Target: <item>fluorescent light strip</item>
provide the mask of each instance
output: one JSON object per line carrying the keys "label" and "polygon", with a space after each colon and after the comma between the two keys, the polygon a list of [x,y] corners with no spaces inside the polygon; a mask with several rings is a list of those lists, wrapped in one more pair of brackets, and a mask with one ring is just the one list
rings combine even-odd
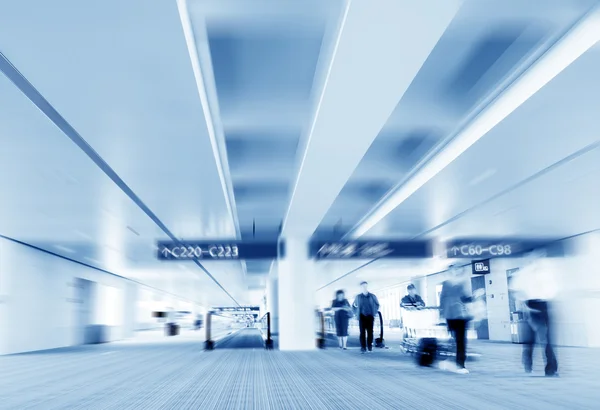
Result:
{"label": "fluorescent light strip", "polygon": [[486,109],[481,112],[446,148],[436,156],[409,180],[395,192],[370,216],[353,232],[352,237],[359,237],[365,234],[390,213],[468,149],[566,68],[577,59],[600,41],[600,10],[598,6],[590,13],[572,30],[567,34],[520,77]]}
{"label": "fluorescent light strip", "polygon": [[[196,42],[187,5],[187,0],[177,0],[178,9],[187,46],[198,91],[200,98],[214,157],[217,164],[217,168],[225,198],[227,209],[233,221],[236,230],[239,236],[239,224],[237,218],[237,214],[234,210],[233,200],[229,188],[231,184],[228,184],[225,174],[223,160],[220,153],[219,145],[216,133],[216,129],[209,102],[201,66]],[[220,131],[220,139],[225,139]]]}

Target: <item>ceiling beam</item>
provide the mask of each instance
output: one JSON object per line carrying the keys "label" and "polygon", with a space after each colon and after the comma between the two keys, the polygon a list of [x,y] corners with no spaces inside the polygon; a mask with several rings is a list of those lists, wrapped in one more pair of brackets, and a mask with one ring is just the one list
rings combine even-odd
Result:
{"label": "ceiling beam", "polygon": [[[223,191],[229,214],[235,228],[237,238],[241,239],[240,223],[236,206],[233,184],[229,167],[225,136],[219,108],[217,91],[206,24],[204,19],[195,18],[193,23],[190,17],[186,0],[177,0],[177,4],[197,86],[206,122],[207,128]],[[242,259],[241,266],[244,279],[247,274],[247,265]]]}
{"label": "ceiling beam", "polygon": [[374,207],[348,234],[352,237],[359,237],[367,233],[395,209],[438,174],[496,126],[506,118],[571,64],[600,41],[600,5],[591,10],[560,39],[509,85],[470,122],[455,135],[442,150],[438,152],[405,180],[401,182],[383,198]]}
{"label": "ceiling beam", "polygon": [[[0,73],[2,73],[67,137],[76,145],[80,148],[82,152],[92,160],[95,165],[123,191],[141,211],[145,213],[172,241],[179,243],[180,241],[174,234],[140,198],[109,164],[100,156],[76,130],[23,75],[10,61],[9,59],[0,52]],[[192,261],[235,303],[239,305],[237,301],[225,288],[203,265],[198,259]]]}
{"label": "ceiling beam", "polygon": [[305,143],[306,149],[300,152],[302,156],[283,230],[283,235],[302,236],[312,235],[393,111],[462,4],[461,0],[450,0],[442,2],[435,0],[372,0],[368,1],[350,1],[345,11],[321,93],[316,105]]}

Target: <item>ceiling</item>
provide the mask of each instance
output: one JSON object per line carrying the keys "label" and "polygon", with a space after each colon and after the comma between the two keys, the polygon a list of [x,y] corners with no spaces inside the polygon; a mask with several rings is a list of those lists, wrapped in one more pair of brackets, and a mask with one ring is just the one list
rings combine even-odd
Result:
{"label": "ceiling", "polygon": [[[513,80],[599,2],[592,0],[548,0],[543,2],[448,0],[431,16],[432,0],[417,3],[407,0],[382,1],[377,8],[356,2],[308,0],[301,2],[222,0],[197,0],[161,2],[107,0],[88,4],[73,0],[35,1],[4,4],[0,16],[0,51],[79,135],[69,135],[56,126],[57,117],[42,111],[8,78],[0,75],[0,174],[0,222],[0,234],[206,304],[255,303],[265,285],[272,261],[202,263],[212,277],[195,264],[156,261],[155,241],[176,238],[252,238],[273,240],[279,236],[343,236],[357,226],[386,196],[412,177],[415,170],[432,158]],[[540,235],[567,236],[600,228],[600,204],[598,131],[600,49],[595,46],[375,225],[366,235],[380,237],[444,237],[471,235]],[[352,272],[368,261],[317,264],[323,293],[340,286],[352,288],[359,279],[370,277],[381,287],[435,270],[431,261],[376,262]]]}

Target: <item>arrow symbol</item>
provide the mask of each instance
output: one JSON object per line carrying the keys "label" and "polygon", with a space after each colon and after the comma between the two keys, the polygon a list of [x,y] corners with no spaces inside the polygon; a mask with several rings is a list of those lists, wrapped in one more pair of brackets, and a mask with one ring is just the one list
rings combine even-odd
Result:
{"label": "arrow symbol", "polygon": [[455,257],[458,253],[460,249],[461,248],[459,248],[456,246],[455,246],[451,248],[451,251],[454,252]]}
{"label": "arrow symbol", "polygon": [[165,258],[170,254],[172,254],[172,253],[169,249],[165,247],[165,248],[162,249],[161,252]]}

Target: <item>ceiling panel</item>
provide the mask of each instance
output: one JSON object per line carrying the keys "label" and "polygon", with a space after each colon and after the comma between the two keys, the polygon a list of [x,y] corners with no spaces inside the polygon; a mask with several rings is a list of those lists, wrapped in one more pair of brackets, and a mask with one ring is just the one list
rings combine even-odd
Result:
{"label": "ceiling panel", "polygon": [[600,213],[597,209],[600,205],[600,146],[546,172],[533,180],[522,184],[503,195],[466,213],[462,216],[452,220],[430,233],[430,235],[443,237],[454,236],[545,236],[561,238],[600,229]]}
{"label": "ceiling panel", "polygon": [[[104,269],[188,298],[187,288],[165,285],[175,272],[181,275],[177,266],[160,263],[156,260],[155,239],[168,239],[142,211],[74,144],[68,139],[4,77],[0,75],[0,174],[11,178],[0,178],[0,234],[83,263]],[[218,300],[224,295],[213,282],[193,264],[183,277],[194,278]],[[211,274],[231,286],[232,293],[239,286],[241,271],[223,271],[223,266],[217,266]]]}
{"label": "ceiling panel", "polygon": [[[69,0],[50,2],[14,2],[4,7],[0,20],[0,35],[3,52],[11,61],[50,102],[170,229],[180,236],[234,235],[235,231],[225,203],[207,130],[175,2],[158,2],[151,5],[141,0],[123,2],[112,0],[90,4]],[[219,222],[207,233],[210,218]]]}
{"label": "ceiling panel", "polygon": [[[67,0],[51,3],[39,1],[6,4],[0,17],[1,50],[11,61],[66,119],[171,231],[181,237],[227,237],[235,234],[222,191],[175,3],[161,2],[151,5],[143,1],[118,2],[112,1],[90,4]],[[98,167],[2,76],[0,98],[2,122],[0,126],[2,175],[14,174],[13,178],[0,181],[0,233],[82,262],[165,289],[175,268],[156,261],[155,240],[168,238]],[[241,299],[245,287],[239,263],[225,269],[221,264],[211,273],[233,294]],[[189,271],[178,273],[185,278],[198,278],[204,293],[215,299],[228,298],[198,267],[191,265]],[[176,283],[169,288],[175,293],[189,291]]]}
{"label": "ceiling panel", "polygon": [[[388,173],[389,181],[384,194],[405,180],[416,167],[434,150],[450,138],[477,112],[479,105],[491,98],[510,75],[523,69],[527,59],[544,51],[594,5],[596,1],[585,1],[568,3],[553,1],[543,3],[510,1],[506,2],[485,2],[469,1],[464,4],[432,52],[356,170],[348,182],[349,186],[358,180],[364,183],[380,177],[380,173]],[[460,201],[470,194],[455,189],[454,175],[449,175],[442,185],[436,184],[434,189],[420,194],[419,199],[409,199],[403,207],[402,217],[385,220],[373,229],[373,234],[391,234],[403,236],[449,217],[445,210],[452,208],[454,201]],[[331,229],[331,224],[339,220],[338,209],[357,210],[355,220],[349,220],[350,210],[344,214],[349,230],[376,205],[383,195],[371,201],[371,207],[366,209],[341,195],[322,222],[324,231]],[[482,167],[481,173],[488,172],[488,158],[472,158],[469,163],[471,167]],[[498,138],[498,146],[489,152],[497,152],[511,145]],[[541,111],[536,114],[536,121],[542,121],[546,111]],[[479,175],[472,171],[474,179]]]}
{"label": "ceiling panel", "polygon": [[[372,230],[372,232],[393,234],[396,229],[410,223],[414,216],[414,211],[420,209],[426,223],[425,229],[414,231],[414,235],[424,233],[477,205],[482,203],[538,173],[551,167],[589,145],[600,141],[600,124],[597,113],[600,109],[600,84],[594,80],[600,64],[600,47],[596,47],[584,55],[473,146],[401,205]],[[544,230],[553,231],[554,227],[563,226],[568,217],[576,214],[568,211],[560,218],[553,218],[540,225],[538,234],[544,234]]]}

